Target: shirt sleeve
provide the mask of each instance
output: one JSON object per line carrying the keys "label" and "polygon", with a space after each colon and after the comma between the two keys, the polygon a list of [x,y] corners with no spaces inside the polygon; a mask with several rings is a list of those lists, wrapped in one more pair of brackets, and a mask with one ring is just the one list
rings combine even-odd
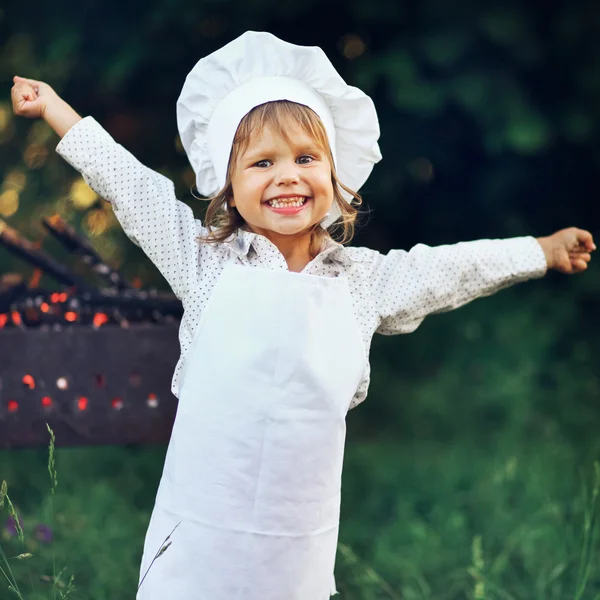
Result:
{"label": "shirt sleeve", "polygon": [[409,251],[393,250],[386,255],[379,254],[375,261],[372,275],[373,299],[380,321],[376,332],[386,335],[410,333],[416,329],[427,315],[455,309],[479,297],[487,296],[516,283],[543,276],[547,269],[546,259],[540,244],[531,236],[501,240],[482,240],[435,247],[418,244]]}
{"label": "shirt sleeve", "polygon": [[197,237],[206,233],[200,221],[195,218],[190,207],[176,198],[172,181],[142,164],[129,152],[114,140],[98,122],[88,116],[77,123],[66,133],[57,146],[56,151],[61,156],[82,175],[87,184],[103,198],[111,203],[115,215],[128,237],[135,243],[140,246],[166,279],[177,297],[182,298],[197,277],[199,251]]}

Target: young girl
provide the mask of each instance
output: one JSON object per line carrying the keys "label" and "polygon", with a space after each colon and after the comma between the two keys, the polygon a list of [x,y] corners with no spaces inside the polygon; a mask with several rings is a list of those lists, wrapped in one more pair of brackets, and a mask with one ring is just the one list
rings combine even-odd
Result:
{"label": "young girl", "polygon": [[[365,399],[369,378],[368,352],[373,333],[393,334],[413,332],[428,314],[452,309],[518,282],[544,275],[548,267],[570,274],[585,270],[595,247],[590,233],[572,227],[541,239],[484,240],[431,248],[423,245],[382,255],[366,248],[347,247],[333,240],[329,233],[337,229],[343,242],[350,242],[360,197],[356,193],[380,158],[378,120],[372,101],[358,89],[346,85],[320,49],[290,45],[266,33],[249,32],[197,63],[187,78],[177,105],[178,127],[201,193],[212,197],[205,225],[194,219],[191,209],[176,199],[171,181],[139,163],[91,117],[81,118],[44,83],[15,76],[12,96],[15,115],[44,118],[62,139],[56,150],[109,202],[128,236],[143,248],[181,300],[185,310],[180,332],[181,354],[171,388],[180,401],[143,553],[140,600],[324,600],[335,591],[333,574],[338,532],[346,412]],[[168,536],[167,546],[147,571]]]}

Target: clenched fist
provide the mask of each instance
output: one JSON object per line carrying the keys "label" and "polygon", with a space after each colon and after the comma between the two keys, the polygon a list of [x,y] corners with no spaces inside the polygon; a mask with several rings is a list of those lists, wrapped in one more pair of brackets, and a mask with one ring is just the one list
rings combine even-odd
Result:
{"label": "clenched fist", "polygon": [[596,249],[592,234],[587,231],[579,229],[575,227],[571,227],[559,231],[550,236],[537,239],[542,247],[546,257],[548,268],[554,269],[565,274],[570,274],[585,271],[591,258],[591,252]]}
{"label": "clenched fist", "polygon": [[24,78],[16,75],[13,79],[14,84],[11,90],[11,96],[14,115],[30,118],[43,118],[61,138],[76,123],[81,120],[81,116],[54,91],[51,86],[43,82]]}
{"label": "clenched fist", "polygon": [[13,111],[18,116],[22,116],[30,118],[43,118],[46,110],[50,102],[59,101],[59,97],[49,85],[43,82],[38,81],[15,76],[13,79],[14,84],[11,90],[11,95]]}

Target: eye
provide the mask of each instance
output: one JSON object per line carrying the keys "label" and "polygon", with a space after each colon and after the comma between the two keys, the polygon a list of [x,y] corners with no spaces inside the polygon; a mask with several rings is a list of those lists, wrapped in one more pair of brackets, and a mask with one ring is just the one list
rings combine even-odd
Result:
{"label": "eye", "polygon": [[301,155],[297,160],[298,163],[301,164],[308,164],[313,161],[314,161],[314,158],[312,156],[308,155]]}
{"label": "eye", "polygon": [[257,161],[253,166],[255,166],[261,168],[265,168],[269,166],[270,161],[266,159],[262,159],[264,160]]}

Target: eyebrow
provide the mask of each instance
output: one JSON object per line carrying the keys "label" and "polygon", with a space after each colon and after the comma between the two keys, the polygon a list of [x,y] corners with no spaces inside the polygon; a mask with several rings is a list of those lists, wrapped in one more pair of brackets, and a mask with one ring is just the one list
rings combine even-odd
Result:
{"label": "eyebrow", "polygon": [[[273,155],[275,152],[273,148],[264,148],[262,149],[252,150],[250,149],[245,153],[241,157],[243,161],[249,161],[256,160],[260,157],[263,157]],[[324,155],[324,150],[318,146],[313,144],[309,145],[301,145],[297,146],[296,151],[298,154],[305,153],[312,153],[314,154],[319,153],[319,154],[323,153]]]}

